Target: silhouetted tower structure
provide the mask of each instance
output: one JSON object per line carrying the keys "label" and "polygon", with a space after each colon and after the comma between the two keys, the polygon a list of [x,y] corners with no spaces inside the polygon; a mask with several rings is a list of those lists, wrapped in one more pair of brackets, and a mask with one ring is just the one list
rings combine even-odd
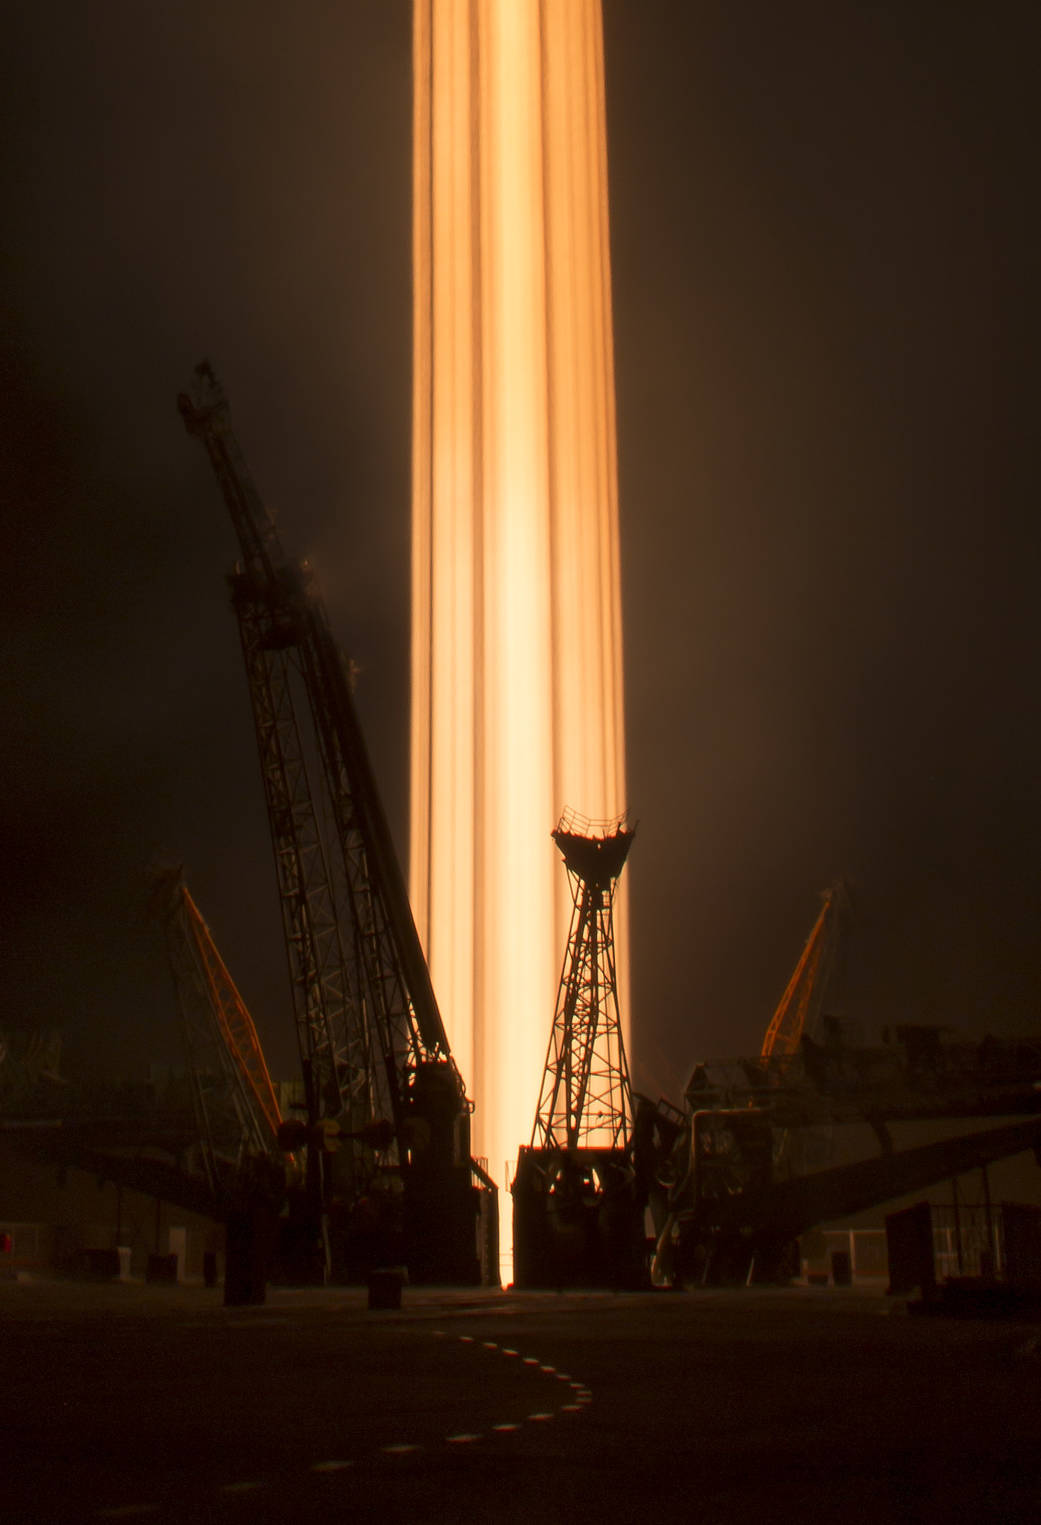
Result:
{"label": "silhouetted tower structure", "polygon": [[635,1285],[644,1278],[643,1206],[632,1166],[633,1103],[617,998],[612,921],[613,893],[634,836],[623,820],[596,825],[568,811],[552,834],[567,867],[573,898],[571,925],[531,1143],[521,1150],[512,1189],[514,1204],[514,1279],[517,1286]]}
{"label": "silhouetted tower structure", "polygon": [[574,906],[531,1147],[573,1149],[592,1145],[623,1150],[631,1143],[632,1097],[618,1007],[612,919],[613,892],[635,834],[621,821],[598,827],[568,811],[552,834],[567,867]]}
{"label": "silhouetted tower structure", "polygon": [[445,1033],[353,700],[347,665],[335,644],[311,566],[287,558],[233,433],[226,399],[208,363],[197,366],[195,395],[178,399],[186,427],[205,444],[239,540],[243,558],[229,579],[245,662],[275,860],[307,1109],[309,1181],[317,1232],[325,1236],[334,1275],[355,1276],[375,1263],[404,1260],[414,1281],[475,1282],[480,1276],[474,1219],[494,1220],[487,1201],[495,1188],[469,1151],[470,1105]]}

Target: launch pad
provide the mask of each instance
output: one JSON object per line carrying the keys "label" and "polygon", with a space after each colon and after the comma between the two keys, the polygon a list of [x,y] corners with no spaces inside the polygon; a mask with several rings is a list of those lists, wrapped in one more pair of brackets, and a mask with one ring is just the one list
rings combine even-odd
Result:
{"label": "launch pad", "polygon": [[397,1312],[370,1313],[363,1293],[331,1288],[274,1293],[265,1309],[224,1310],[203,1288],[60,1288],[0,1283],[8,1376],[0,1394],[6,1449],[4,1508],[26,1525],[97,1525],[116,1518],[313,1523],[344,1516],[413,1525],[417,1517],[466,1517],[526,1525],[551,1513],[582,1525],[689,1513],[692,1487],[710,1518],[872,1520],[999,1519],[1009,1525],[1032,1525],[1041,1478],[1036,1441],[1037,1327],[1004,1322],[951,1325],[911,1318],[880,1296],[834,1289],[703,1291],[694,1296],[412,1291]]}

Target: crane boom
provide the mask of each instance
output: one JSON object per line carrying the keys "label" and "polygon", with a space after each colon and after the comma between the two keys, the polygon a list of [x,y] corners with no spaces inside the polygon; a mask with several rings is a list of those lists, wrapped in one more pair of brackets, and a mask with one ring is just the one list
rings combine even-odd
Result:
{"label": "crane boom", "polygon": [[[416,1060],[450,1060],[450,1051],[346,674],[310,566],[287,559],[273,522],[255,486],[231,426],[229,406],[210,365],[197,366],[198,400],[182,395],[178,402],[189,432],[200,438],[206,447],[240,543],[244,563],[232,578],[233,598],[249,646],[247,661],[256,660],[258,645],[272,667],[271,655],[292,650],[298,658],[320,746],[330,802],[345,862],[352,923],[362,930],[357,949],[387,1057],[403,1034]],[[276,737],[268,733],[286,696],[261,694],[262,752],[278,751]],[[287,835],[282,815],[294,791],[272,791],[278,837]],[[271,757],[265,760],[286,776],[293,770],[290,760]],[[267,691],[272,686],[250,675],[253,688]]]}
{"label": "crane boom", "polygon": [[284,1160],[277,1140],[281,1115],[253,1021],[178,868],[154,871],[153,904],[163,923],[168,958],[176,993],[202,1166],[215,1202],[228,1204],[263,1176],[272,1195],[284,1188]]}
{"label": "crane boom", "polygon": [[182,882],[180,889],[184,929],[191,938],[205,981],[212,1009],[224,1041],[273,1137],[277,1138],[282,1116],[266,1062],[252,1018],[217,948],[209,929],[187,887]]}
{"label": "crane boom", "polygon": [[848,897],[841,880],[824,893],[822,906],[791,977],[765,1033],[760,1058],[767,1059],[776,1055],[794,1055],[798,1050],[804,1032],[809,1031],[820,1008],[833,967],[837,948],[840,918],[848,906]]}
{"label": "crane boom", "polygon": [[[474,1165],[469,1156],[469,1104],[440,1014],[357,713],[346,663],[336,645],[313,569],[286,556],[232,430],[227,400],[208,363],[196,367],[195,395],[178,398],[185,425],[207,450],[241,547],[242,561],[229,578],[250,692],[278,882],[310,1132],[334,1120],[345,1147],[310,1171],[327,1217],[336,1197],[349,1211],[372,1199],[376,1175],[397,1172],[398,1186],[384,1197],[405,1212],[404,1238],[412,1243],[410,1272],[419,1279],[470,1280],[474,1254]],[[373,1144],[392,1125],[393,1145]]]}

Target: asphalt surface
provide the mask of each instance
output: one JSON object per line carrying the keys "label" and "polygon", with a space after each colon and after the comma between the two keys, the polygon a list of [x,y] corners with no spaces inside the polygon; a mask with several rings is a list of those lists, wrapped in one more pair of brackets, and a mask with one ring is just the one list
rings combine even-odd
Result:
{"label": "asphalt surface", "polygon": [[698,1525],[749,1520],[1033,1522],[1041,1516],[1041,1327],[1032,1324],[912,1318],[901,1303],[855,1290],[803,1289],[647,1294],[522,1294],[406,1289],[401,1311],[369,1312],[363,1292],[346,1289],[274,1291],[261,1309],[224,1310],[219,1293],[196,1287],[90,1286],[37,1281],[0,1283],[2,1371],[0,1509],[5,1520],[60,1522],[123,1520],[253,1522],[698,1520]]}

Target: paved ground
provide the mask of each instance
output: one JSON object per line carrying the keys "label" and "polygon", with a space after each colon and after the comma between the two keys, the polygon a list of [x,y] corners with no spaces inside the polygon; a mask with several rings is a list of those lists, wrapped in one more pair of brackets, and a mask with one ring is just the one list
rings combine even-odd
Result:
{"label": "paved ground", "polygon": [[227,1525],[282,1521],[698,1521],[698,1525],[749,1520],[1023,1522],[1041,1517],[1041,1327],[915,1318],[881,1297],[830,1289],[609,1295],[502,1294],[407,1290],[401,1312],[368,1312],[362,1293],[341,1289],[273,1293],[263,1309],[227,1310],[204,1289],[33,1283],[0,1283],[2,1369],[0,1511],[13,1522],[212,1521]]}

